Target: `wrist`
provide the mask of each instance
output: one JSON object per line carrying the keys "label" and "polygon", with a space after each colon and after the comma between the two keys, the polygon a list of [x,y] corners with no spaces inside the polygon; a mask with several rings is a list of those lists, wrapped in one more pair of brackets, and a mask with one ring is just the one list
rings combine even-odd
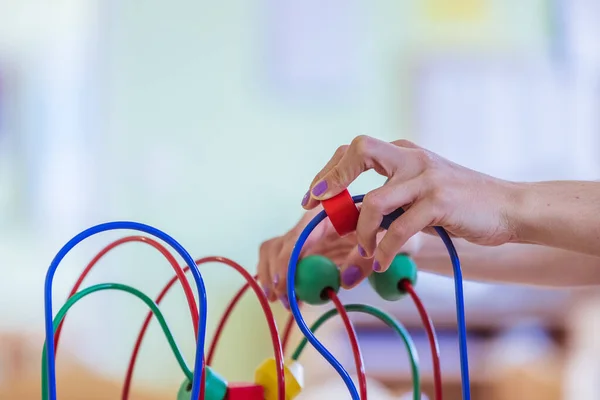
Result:
{"label": "wrist", "polygon": [[[565,187],[563,182],[534,182],[532,183],[519,183],[513,185],[512,197],[509,220],[514,234],[510,241],[515,243],[547,245],[552,246],[556,245],[554,236],[556,231],[567,231],[565,217],[570,218],[564,213],[574,205],[565,200],[573,188]],[[567,186],[572,186],[572,183],[567,183]]]}
{"label": "wrist", "polygon": [[532,205],[536,202],[532,199],[532,188],[530,183],[512,182],[505,182],[505,189],[506,197],[504,198],[505,204],[503,208],[503,216],[505,219],[505,223],[509,233],[509,242],[516,243],[527,243],[530,233]]}

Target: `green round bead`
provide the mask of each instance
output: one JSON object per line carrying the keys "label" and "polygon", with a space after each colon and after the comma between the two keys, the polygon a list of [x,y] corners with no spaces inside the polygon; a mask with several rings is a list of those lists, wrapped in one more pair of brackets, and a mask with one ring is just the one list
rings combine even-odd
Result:
{"label": "green round bead", "polygon": [[326,289],[330,288],[337,293],[340,288],[340,273],[336,265],[326,257],[318,255],[310,255],[300,260],[297,265],[295,280],[295,287],[298,300],[305,303],[313,305],[320,305],[325,304],[330,301],[325,294]]}
{"label": "green round bead", "polygon": [[413,286],[416,284],[417,276],[417,267],[413,260],[408,255],[400,254],[395,257],[390,266],[385,272],[379,273],[375,272],[370,275],[368,279],[371,286],[383,299],[390,301],[396,301],[402,297],[407,293],[399,288],[399,283],[403,280],[409,280]]}
{"label": "green round bead", "polygon": [[[205,400],[224,400],[227,393],[227,383],[225,379],[216,373],[209,367],[207,365],[206,370]],[[177,397],[177,400],[191,400],[191,394],[192,384],[187,378],[180,387]]]}

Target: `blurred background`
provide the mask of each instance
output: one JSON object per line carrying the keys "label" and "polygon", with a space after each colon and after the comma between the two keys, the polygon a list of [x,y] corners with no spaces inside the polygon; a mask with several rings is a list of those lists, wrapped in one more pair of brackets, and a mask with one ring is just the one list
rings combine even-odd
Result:
{"label": "blurred background", "polygon": [[[405,137],[464,165],[511,180],[597,179],[600,174],[600,2],[592,0],[417,0],[362,2],[355,0],[276,0],[223,2],[103,0],[1,0],[0,11],[0,399],[39,399],[39,369],[43,339],[43,284],[49,263],[63,244],[86,227],[111,220],[134,220],[160,227],[180,241],[194,257],[223,254],[255,273],[260,243],[289,229],[302,214],[299,202],[314,175],[340,145],[363,133],[389,141]],[[559,290],[469,283],[465,288],[474,399],[598,399],[600,304],[595,290]],[[58,359],[59,395],[75,387],[75,399],[94,386],[96,398],[117,399],[133,342],[147,310],[143,304],[122,294],[105,292],[89,297],[70,311]],[[230,380],[252,380],[255,366],[271,354],[266,325],[256,300],[247,295],[226,330],[214,366]],[[87,278],[85,285],[108,281],[129,283],[153,297],[173,274],[169,266],[151,247],[131,244],[110,253]],[[446,398],[460,399],[453,280],[422,274],[417,288],[439,329]],[[172,398],[183,378],[157,324],[153,323],[141,352],[134,381],[139,398]],[[403,354],[389,358],[390,334],[381,326],[359,318],[356,322],[370,377],[383,383],[395,396],[410,389],[410,367]],[[87,262],[105,245],[127,233],[119,232],[94,236],[69,253],[54,278],[55,313]],[[422,358],[423,383],[431,395],[431,363],[420,321],[409,301],[385,305],[364,286],[343,295],[345,301],[373,303],[395,314],[413,333]],[[209,292],[208,338],[212,338],[220,313],[243,282],[237,274],[218,264],[201,269]],[[173,290],[162,309],[189,363],[195,354],[193,334],[182,290]],[[352,193],[363,193],[382,183],[381,178],[368,173],[351,186]],[[339,380],[330,368],[308,356],[305,366],[311,373]],[[322,337],[333,340],[344,333],[334,322]],[[352,369],[350,350],[341,345],[336,354]],[[280,322],[287,314],[279,304],[272,306]]]}

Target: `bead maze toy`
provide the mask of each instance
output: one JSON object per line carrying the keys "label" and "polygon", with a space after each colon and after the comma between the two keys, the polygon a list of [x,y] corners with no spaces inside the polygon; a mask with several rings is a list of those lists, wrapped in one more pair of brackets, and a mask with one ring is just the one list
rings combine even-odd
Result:
{"label": "bead maze toy", "polygon": [[[280,336],[268,301],[255,278],[238,263],[223,257],[206,257],[194,260],[181,244],[164,232],[145,224],[120,221],[101,224],[79,233],[62,247],[50,264],[45,281],[45,324],[46,338],[42,353],[42,400],[57,400],[55,359],[64,320],[68,311],[76,302],[93,293],[105,290],[120,290],[136,296],[150,308],[139,333],[129,363],[121,395],[122,400],[128,400],[136,361],[145,333],[154,315],[164,333],[185,378],[174,398],[178,400],[291,400],[298,396],[304,386],[302,366],[299,362],[300,355],[309,343],[323,356],[342,378],[353,400],[367,400],[366,376],[359,344],[348,313],[365,313],[377,318],[398,333],[408,353],[413,382],[413,400],[419,400],[421,396],[418,355],[411,337],[400,322],[377,308],[362,304],[343,304],[337,296],[340,286],[340,274],[336,265],[325,257],[313,255],[300,259],[301,250],[313,229],[327,217],[340,236],[356,230],[359,213],[356,203],[362,202],[364,196],[351,197],[347,190],[322,203],[324,209],[309,222],[300,235],[293,249],[288,265],[287,290],[291,313]],[[211,367],[220,336],[234,308],[244,294],[250,288],[254,291],[264,311],[273,344],[274,357],[266,360],[255,370],[254,382],[229,382]],[[119,283],[102,283],[80,290],[86,277],[101,258],[115,248],[130,242],[144,243],[158,250],[173,267],[175,274],[154,300],[135,288]],[[435,399],[442,400],[442,381],[437,340],[433,324],[414,289],[417,279],[417,266],[406,254],[398,254],[386,272],[372,274],[368,279],[369,285],[386,301],[396,301],[407,295],[413,300],[423,322],[429,340],[433,360]],[[128,236],[111,243],[104,248],[90,261],[73,287],[67,301],[53,318],[52,291],[53,276],[63,258],[80,242],[93,235],[110,230],[133,230],[152,235],[168,245],[183,258],[186,267],[181,267],[171,252],[160,241],[144,236]],[[206,289],[198,267],[208,263],[221,263],[238,271],[246,281],[229,303],[219,322],[205,359],[207,303]],[[158,306],[177,281],[181,283],[188,305],[196,336],[196,349],[193,369],[189,369]],[[314,335],[326,321],[338,315],[342,318],[351,343],[358,380],[358,389],[347,371]],[[436,231],[447,247],[454,269],[463,399],[470,400],[470,392],[462,279],[459,258],[450,238],[443,228],[435,227]],[[321,305],[333,302],[334,307],[326,312],[309,327],[302,316],[300,304]],[[291,356],[284,358],[285,352],[295,322],[304,337]],[[386,230],[404,211],[400,208],[383,218],[380,226]],[[197,286],[198,305],[185,275],[187,271],[191,273]]]}

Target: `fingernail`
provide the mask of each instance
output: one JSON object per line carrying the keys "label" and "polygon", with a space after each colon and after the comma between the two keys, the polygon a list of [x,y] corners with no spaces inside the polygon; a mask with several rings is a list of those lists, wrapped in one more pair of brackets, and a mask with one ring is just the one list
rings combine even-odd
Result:
{"label": "fingernail", "polygon": [[374,261],[373,266],[373,270],[377,272],[381,271],[382,268],[379,262],[378,261]]}
{"label": "fingernail", "polygon": [[283,296],[279,298],[284,307],[288,310],[290,310],[289,300],[288,300],[287,296]]}
{"label": "fingernail", "polygon": [[366,257],[366,253],[364,249],[363,250],[362,246],[358,245],[358,251],[360,255],[360,256],[365,257]]}
{"label": "fingernail", "polygon": [[317,185],[316,184],[312,190],[312,194],[316,196],[319,196],[323,194],[327,191],[328,187],[327,182],[325,181],[321,181]]}
{"label": "fingernail", "polygon": [[343,284],[346,286],[351,286],[355,284],[362,276],[362,273],[359,267],[353,265],[348,267],[344,272],[343,270],[342,276],[341,276]]}
{"label": "fingernail", "polygon": [[307,191],[302,200],[301,204],[302,206],[306,206],[308,202],[310,195],[311,194]]}
{"label": "fingernail", "polygon": [[273,283],[276,287],[278,285],[279,281],[279,274],[275,274],[274,278],[273,279]]}
{"label": "fingernail", "polygon": [[268,287],[264,287],[263,285],[263,290],[267,298],[269,298],[271,293],[270,289]]}

